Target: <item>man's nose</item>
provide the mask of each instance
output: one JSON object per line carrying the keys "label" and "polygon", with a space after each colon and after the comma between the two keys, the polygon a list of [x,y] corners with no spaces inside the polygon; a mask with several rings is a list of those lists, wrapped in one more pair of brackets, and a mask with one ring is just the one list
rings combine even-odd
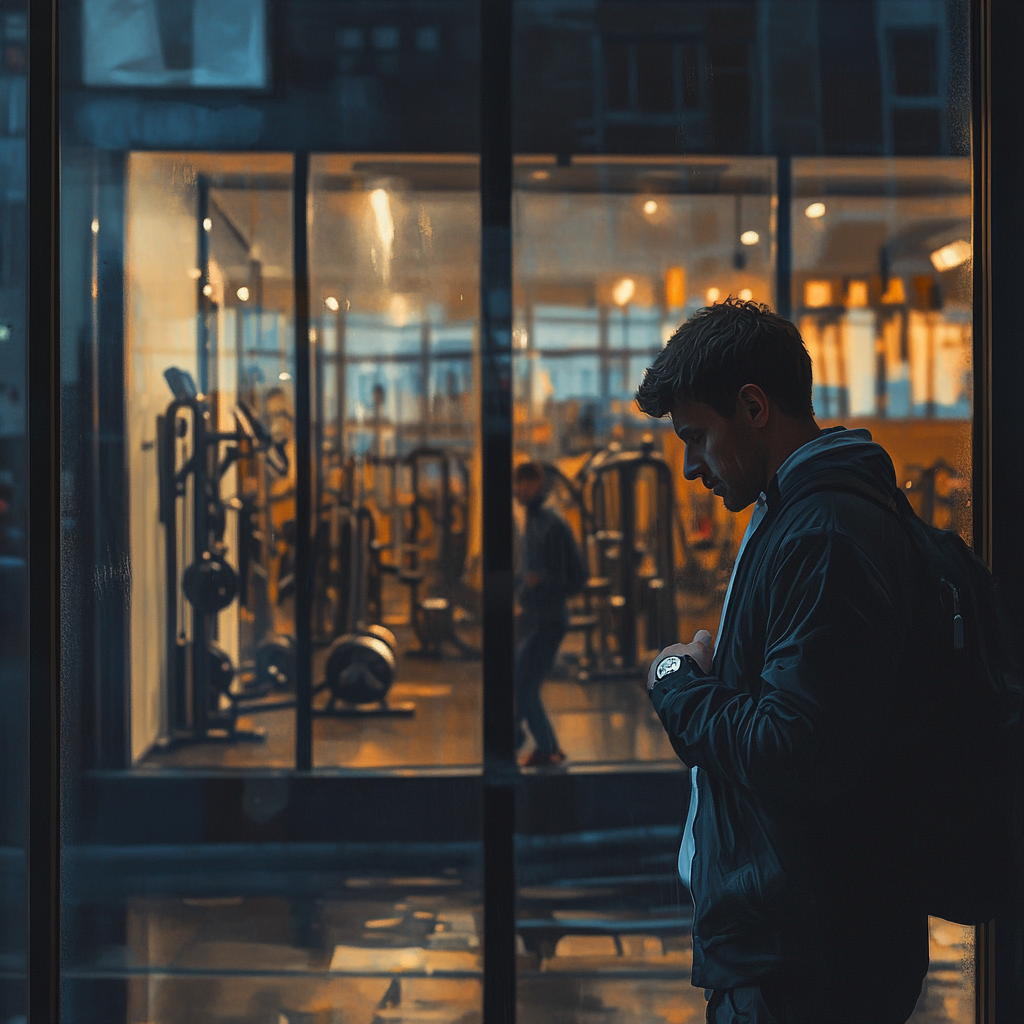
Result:
{"label": "man's nose", "polygon": [[690,480],[696,480],[702,476],[702,462],[693,456],[689,444],[684,449],[683,472],[685,479]]}

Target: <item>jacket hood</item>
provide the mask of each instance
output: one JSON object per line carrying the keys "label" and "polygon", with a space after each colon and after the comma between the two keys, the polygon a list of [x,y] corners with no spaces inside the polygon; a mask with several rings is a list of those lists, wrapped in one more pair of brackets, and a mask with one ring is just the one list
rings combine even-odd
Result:
{"label": "jacket hood", "polygon": [[882,446],[873,441],[869,431],[863,428],[853,429],[835,427],[824,430],[821,435],[793,452],[776,473],[776,482],[782,499],[794,493],[813,477],[823,474],[849,473],[885,495],[894,497],[898,486],[891,458]]}

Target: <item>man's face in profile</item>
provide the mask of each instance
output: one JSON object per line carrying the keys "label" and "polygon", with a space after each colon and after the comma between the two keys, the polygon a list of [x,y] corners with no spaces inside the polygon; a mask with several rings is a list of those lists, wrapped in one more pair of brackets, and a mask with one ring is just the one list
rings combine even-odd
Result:
{"label": "man's face in profile", "polygon": [[709,405],[701,402],[681,401],[671,410],[671,418],[676,435],[685,443],[684,475],[687,480],[700,479],[705,486],[719,496],[728,510],[739,512],[757,500],[763,486],[759,470],[763,461],[759,451],[759,438],[746,413],[746,405],[738,399],[736,412],[730,417],[724,417]]}

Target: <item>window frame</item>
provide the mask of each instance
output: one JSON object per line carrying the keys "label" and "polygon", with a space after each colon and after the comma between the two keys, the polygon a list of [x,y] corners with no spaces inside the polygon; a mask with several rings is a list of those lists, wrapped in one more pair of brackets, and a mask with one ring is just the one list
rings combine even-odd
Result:
{"label": "window frame", "polygon": [[[59,93],[58,0],[29,0],[28,175],[28,360],[29,524],[29,688],[26,753],[28,768],[28,1020],[34,1024],[58,1021],[60,976],[61,488],[60,444],[61,408],[59,272]],[[512,0],[480,0],[481,42],[481,178],[481,428],[484,463],[484,718],[483,831],[485,912],[484,1020],[489,1024],[511,1024],[515,1019],[515,803],[518,778],[513,749],[510,656],[512,515],[509,473],[512,449],[511,394]],[[1023,472],[995,472],[1024,452],[1024,429],[1014,382],[1024,379],[1024,348],[1014,343],[1024,325],[1024,316],[1013,298],[1024,264],[1014,233],[1024,229],[1024,204],[1016,195],[1015,169],[1024,153],[1015,129],[1024,94],[1024,74],[1012,46],[1024,29],[1024,7],[1015,0],[970,0],[974,198],[974,532],[976,549],[1010,585],[1011,609],[1020,616],[1024,553],[1017,520],[1024,499]],[[976,1022],[1019,1018],[1024,997],[1015,962],[1023,945],[1019,907],[996,926],[978,926],[976,948]],[[310,432],[308,316],[305,257],[308,153],[297,153],[294,219],[302,228],[295,241],[297,337],[308,339],[297,351],[298,384],[306,383],[296,419]],[[309,506],[312,468],[307,437],[299,463],[299,491]],[[298,568],[310,562],[308,535],[297,551]],[[296,763],[297,774],[310,771],[312,749]],[[312,682],[299,680],[299,703]]]}

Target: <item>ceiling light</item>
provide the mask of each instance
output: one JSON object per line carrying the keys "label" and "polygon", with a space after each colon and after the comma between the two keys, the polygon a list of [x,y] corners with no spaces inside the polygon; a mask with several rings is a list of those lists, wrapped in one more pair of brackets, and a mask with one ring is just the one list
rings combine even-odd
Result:
{"label": "ceiling light", "polygon": [[238,287],[236,294],[238,299],[243,302],[247,301],[250,296],[250,292],[247,286]]}
{"label": "ceiling light", "polygon": [[211,284],[205,284],[202,290],[204,295],[208,297],[213,295],[213,288]]}
{"label": "ceiling light", "polygon": [[531,177],[535,180],[540,181],[547,180],[550,176],[550,172],[543,169],[539,169],[534,171],[533,170]]}
{"label": "ceiling light", "polygon": [[652,199],[646,201],[643,206],[643,212],[649,216],[654,215],[658,209],[658,203]]}
{"label": "ceiling light", "polygon": [[759,235],[756,231],[748,230],[742,233],[740,237],[741,243],[746,246],[751,246],[756,245],[759,241]]}
{"label": "ceiling light", "polygon": [[382,250],[382,264],[381,269],[382,277],[385,282],[389,280],[395,229],[388,193],[383,189],[375,189],[370,193],[369,200],[375,219]]}
{"label": "ceiling light", "polygon": [[721,293],[719,288],[715,287],[710,287],[705,294],[706,302],[710,305],[716,303],[720,299]]}
{"label": "ceiling light", "polygon": [[626,277],[618,281],[612,288],[612,297],[615,303],[620,306],[624,306],[634,297],[636,290],[636,286],[635,282],[632,278]]}
{"label": "ceiling light", "polygon": [[748,288],[744,288],[738,292],[738,298],[742,301],[748,301],[752,300],[753,296],[752,290]]}
{"label": "ceiling light", "polygon": [[204,230],[208,232],[212,230],[212,219],[208,217],[203,219],[203,226]]}
{"label": "ceiling light", "polygon": [[930,254],[930,260],[937,271],[943,271],[952,269],[962,264],[972,257],[972,247],[968,241],[960,239],[941,247]]}
{"label": "ceiling light", "polygon": [[826,205],[820,202],[816,202],[807,206],[805,210],[805,216],[811,219],[817,219],[823,217],[826,213]]}
{"label": "ceiling light", "polygon": [[91,230],[93,234],[99,234],[99,223],[98,219],[93,219],[91,223]]}
{"label": "ceiling light", "polygon": [[278,378],[281,381],[290,381],[292,378],[290,373],[286,371],[281,371]]}
{"label": "ceiling light", "polygon": [[340,304],[337,298],[333,296],[328,296],[324,301],[325,306],[332,312],[336,312],[340,309]]}

